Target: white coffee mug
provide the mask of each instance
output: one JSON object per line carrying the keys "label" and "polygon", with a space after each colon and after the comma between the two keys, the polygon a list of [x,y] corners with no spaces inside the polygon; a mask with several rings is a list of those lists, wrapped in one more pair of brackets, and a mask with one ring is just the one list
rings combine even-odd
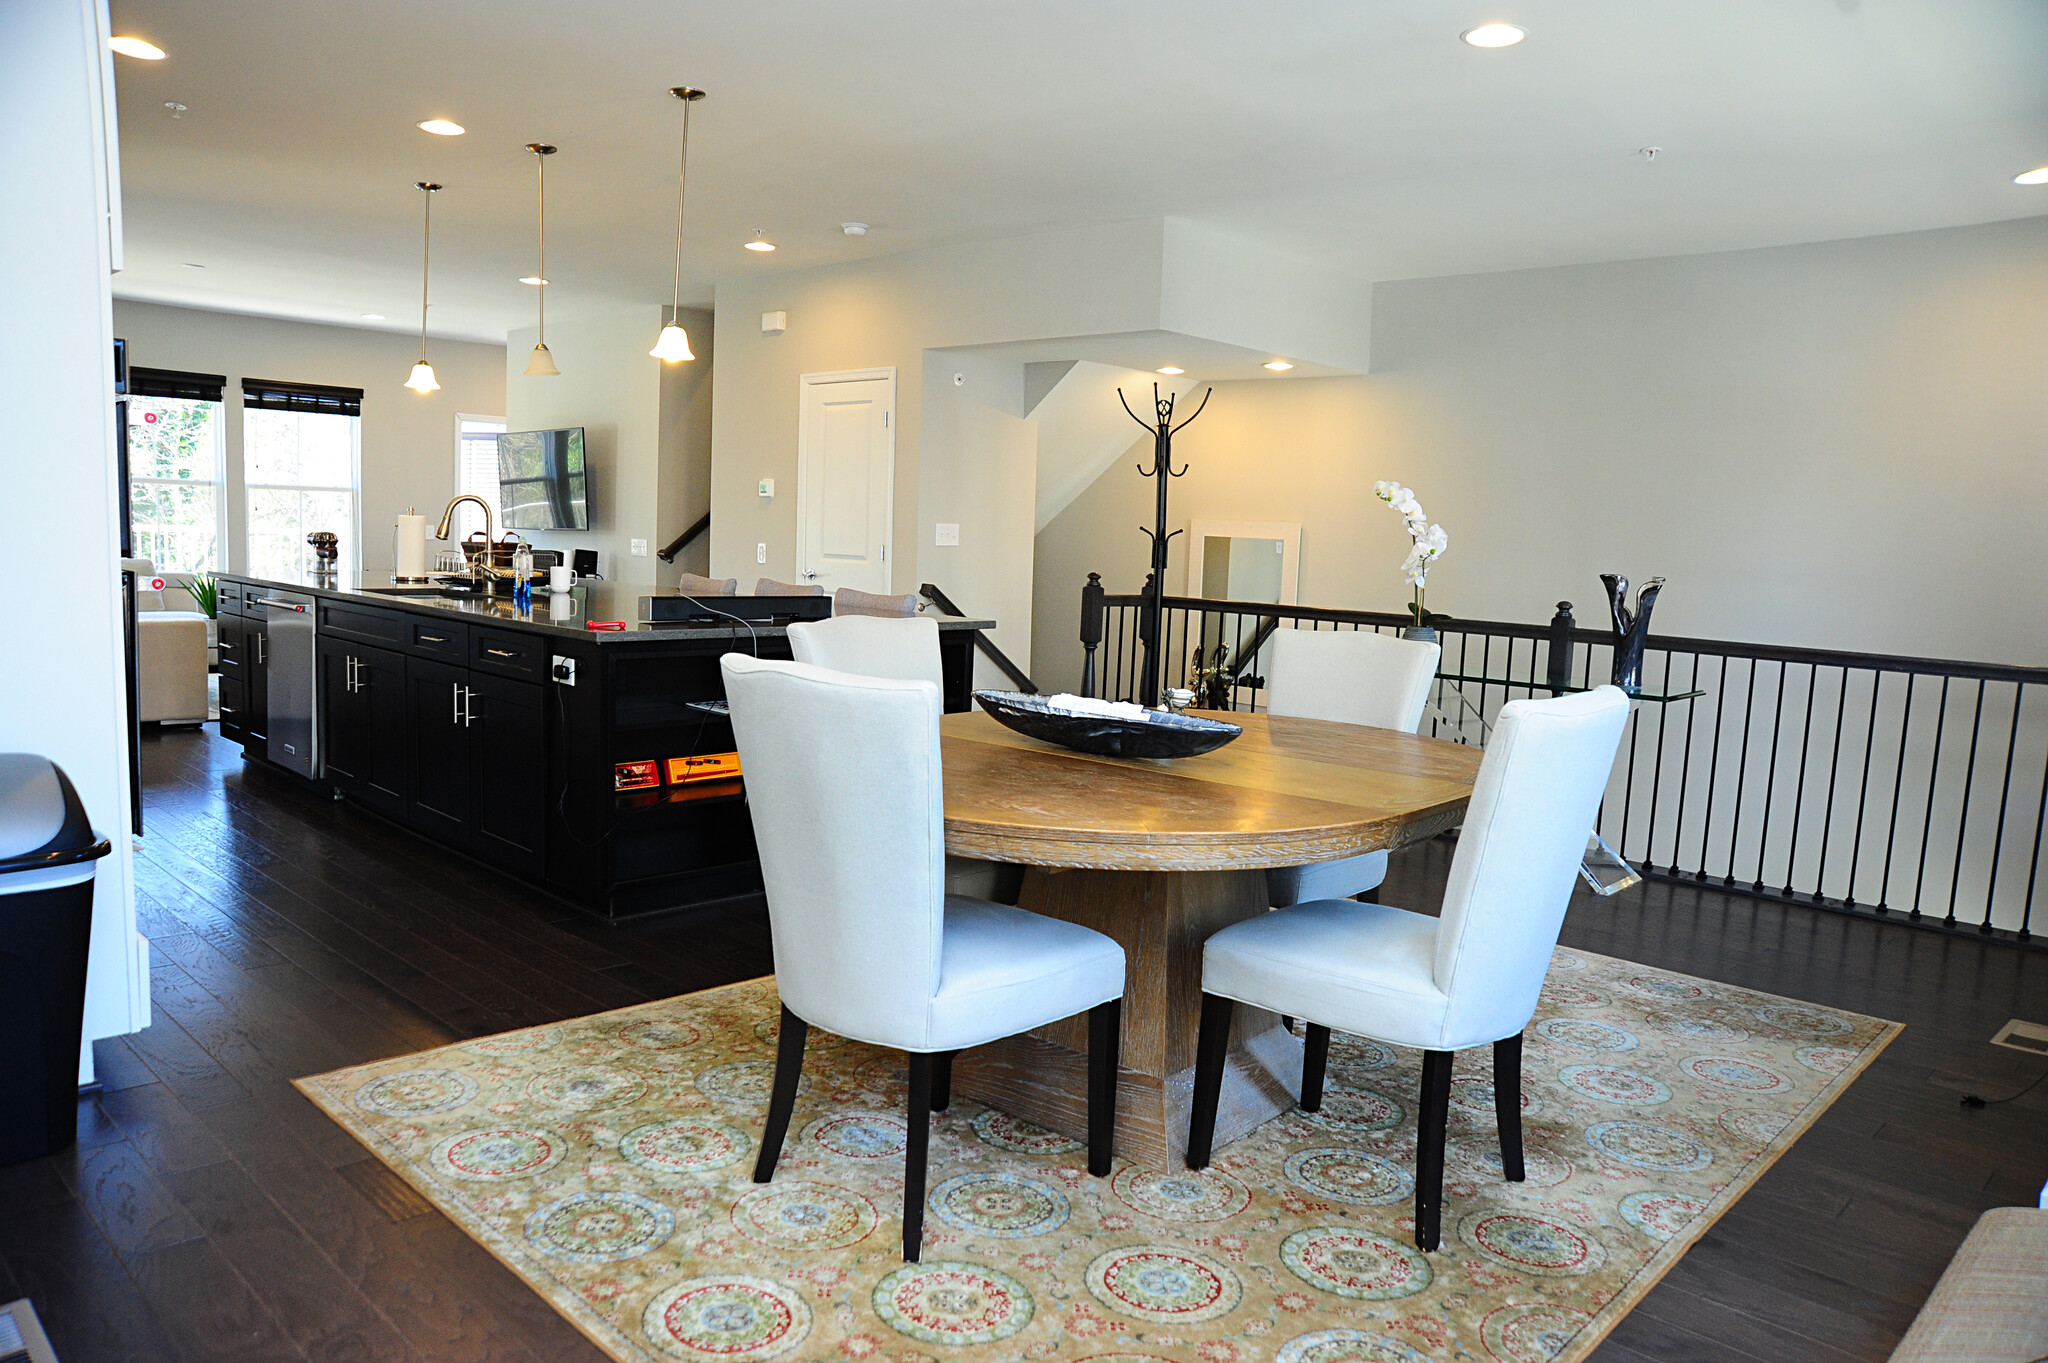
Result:
{"label": "white coffee mug", "polygon": [[561,565],[554,565],[548,569],[548,587],[551,592],[569,592],[572,588],[578,576],[572,568]]}

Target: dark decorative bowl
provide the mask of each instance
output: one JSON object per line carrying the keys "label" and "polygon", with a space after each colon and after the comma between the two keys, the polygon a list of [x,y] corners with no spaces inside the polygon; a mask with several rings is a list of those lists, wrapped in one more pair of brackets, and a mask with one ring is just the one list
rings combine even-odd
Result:
{"label": "dark decorative bowl", "polygon": [[1237,738],[1243,732],[1240,726],[1204,718],[1150,711],[1140,720],[1063,712],[1052,708],[1045,697],[1013,692],[977,691],[974,697],[984,710],[1008,728],[1038,739],[1089,754],[1136,758],[1183,758],[1209,752]]}

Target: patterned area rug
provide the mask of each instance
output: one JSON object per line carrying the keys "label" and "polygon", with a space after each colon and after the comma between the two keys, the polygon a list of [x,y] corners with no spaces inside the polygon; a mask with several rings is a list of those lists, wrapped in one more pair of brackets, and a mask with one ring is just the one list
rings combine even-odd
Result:
{"label": "patterned area rug", "polygon": [[1500,1180],[1487,1050],[1461,1055],[1452,1095],[1443,1249],[1426,1257],[1412,1247],[1412,1170],[1420,1055],[1341,1034],[1332,1043],[1329,1095],[1320,1114],[1286,1113],[1220,1151],[1209,1171],[1163,1174],[1120,1163],[1111,1179],[1088,1178],[1081,1144],[960,1098],[934,1124],[923,1264],[901,1263],[898,1230],[906,1084],[900,1055],[814,1033],[790,1138],[772,1185],[749,1181],[772,1073],[778,1002],[771,978],[302,1079],[299,1088],[618,1360],[1094,1360],[1098,1363],[1413,1363],[1424,1359],[1579,1360],[1891,1040],[1898,1025],[1577,952],[1558,950],[1525,1050],[1526,1183]]}

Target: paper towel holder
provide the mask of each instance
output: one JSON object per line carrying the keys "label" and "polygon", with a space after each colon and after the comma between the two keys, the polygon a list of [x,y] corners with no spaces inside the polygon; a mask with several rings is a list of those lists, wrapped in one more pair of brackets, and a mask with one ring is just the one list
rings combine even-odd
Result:
{"label": "paper towel holder", "polygon": [[[395,521],[392,530],[392,582],[397,585],[414,585],[430,583],[430,578],[424,573],[425,517],[419,517],[421,533],[421,575],[401,575],[398,570],[402,563],[398,550],[398,539],[401,522]],[[409,517],[417,515],[415,507],[409,505],[404,515]]]}

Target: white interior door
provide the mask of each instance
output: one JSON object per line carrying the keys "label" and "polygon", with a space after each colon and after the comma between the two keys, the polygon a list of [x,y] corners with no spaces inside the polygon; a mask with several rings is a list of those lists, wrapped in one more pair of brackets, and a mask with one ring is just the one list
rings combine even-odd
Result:
{"label": "white interior door", "polygon": [[803,580],[820,584],[830,593],[844,586],[879,594],[889,592],[893,491],[895,369],[879,369],[802,376],[801,387],[797,569]]}

